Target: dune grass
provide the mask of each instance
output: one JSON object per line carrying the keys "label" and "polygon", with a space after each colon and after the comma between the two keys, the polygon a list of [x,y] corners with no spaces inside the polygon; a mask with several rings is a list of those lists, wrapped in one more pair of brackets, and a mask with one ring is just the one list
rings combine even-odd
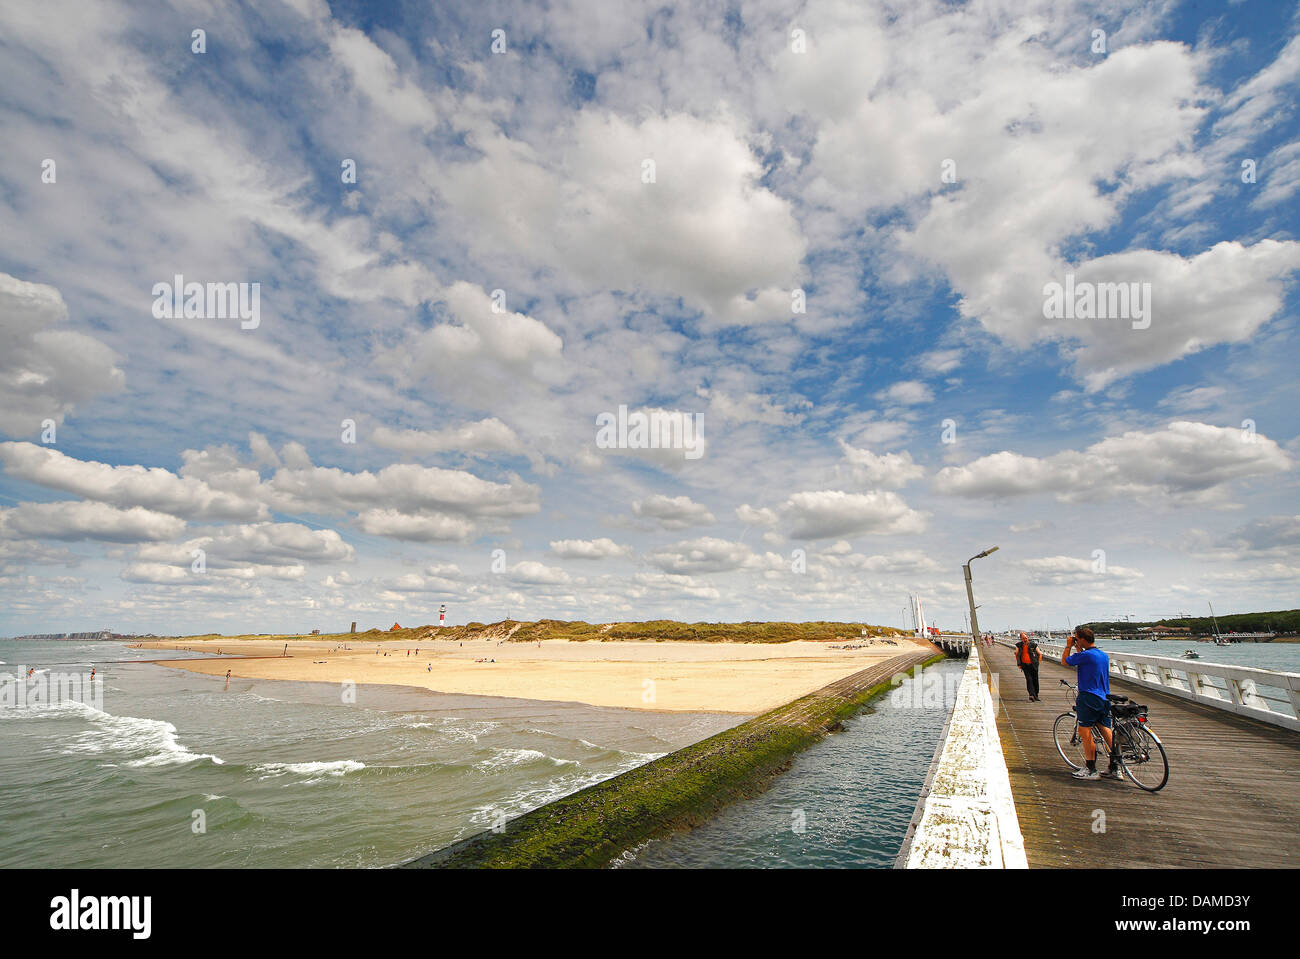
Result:
{"label": "dune grass", "polygon": [[781,622],[689,623],[667,620],[594,624],[585,622],[544,619],[536,621],[505,620],[489,624],[475,622],[458,626],[423,625],[395,630],[374,628],[356,633],[304,634],[248,634],[227,636],[214,634],[157,638],[173,640],[238,640],[344,642],[409,642],[426,640],[534,642],[552,640],[587,641],[673,641],[782,643],[796,641],[849,642],[866,636],[870,638],[905,635],[901,630],[863,623],[825,622]]}

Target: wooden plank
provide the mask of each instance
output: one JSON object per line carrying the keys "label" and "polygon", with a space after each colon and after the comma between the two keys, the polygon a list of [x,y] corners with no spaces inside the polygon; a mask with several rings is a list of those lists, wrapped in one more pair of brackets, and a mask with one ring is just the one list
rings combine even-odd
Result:
{"label": "wooden plank", "polygon": [[990,672],[997,675],[998,725],[1030,868],[1155,867],[1299,867],[1300,859],[1300,735],[1111,678],[1112,690],[1150,706],[1150,727],[1164,744],[1170,761],[1170,781],[1159,793],[1147,793],[1126,780],[1076,781],[1054,747],[1053,726],[1056,717],[1070,708],[1072,693],[1059,685],[1061,677],[1074,682],[1075,672],[1045,658],[1040,668],[1042,702],[1030,703],[1012,651],[1000,646],[978,650]]}

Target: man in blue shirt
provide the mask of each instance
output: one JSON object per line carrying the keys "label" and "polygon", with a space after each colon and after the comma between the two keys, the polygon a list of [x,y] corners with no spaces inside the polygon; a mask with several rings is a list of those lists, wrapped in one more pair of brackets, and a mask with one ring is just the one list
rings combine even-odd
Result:
{"label": "man in blue shirt", "polygon": [[[1118,778],[1120,774],[1117,760],[1113,751],[1109,695],[1109,660],[1106,654],[1094,645],[1094,633],[1087,627],[1080,627],[1069,637],[1062,656],[1062,664],[1076,669],[1078,691],[1076,701],[1077,721],[1084,749],[1086,767],[1073,772],[1076,779],[1095,780],[1102,778],[1096,768],[1096,747],[1091,727],[1100,726],[1110,758],[1108,776]],[[1071,654],[1076,645],[1079,650]]]}

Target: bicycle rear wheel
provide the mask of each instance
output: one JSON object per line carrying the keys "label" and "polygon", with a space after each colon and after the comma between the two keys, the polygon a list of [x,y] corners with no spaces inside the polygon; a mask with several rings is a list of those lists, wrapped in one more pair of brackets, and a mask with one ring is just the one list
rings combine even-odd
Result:
{"label": "bicycle rear wheel", "polygon": [[1120,760],[1125,774],[1135,784],[1144,790],[1154,792],[1164,787],[1168,781],[1169,769],[1166,753],[1158,738],[1143,724],[1135,724],[1124,727],[1119,752]]}

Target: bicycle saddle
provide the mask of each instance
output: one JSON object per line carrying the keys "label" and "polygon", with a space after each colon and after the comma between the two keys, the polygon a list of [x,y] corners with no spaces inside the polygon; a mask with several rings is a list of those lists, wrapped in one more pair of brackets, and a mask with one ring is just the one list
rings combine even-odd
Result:
{"label": "bicycle saddle", "polygon": [[1107,699],[1113,703],[1125,703],[1129,701],[1129,697],[1113,694],[1108,694]]}

